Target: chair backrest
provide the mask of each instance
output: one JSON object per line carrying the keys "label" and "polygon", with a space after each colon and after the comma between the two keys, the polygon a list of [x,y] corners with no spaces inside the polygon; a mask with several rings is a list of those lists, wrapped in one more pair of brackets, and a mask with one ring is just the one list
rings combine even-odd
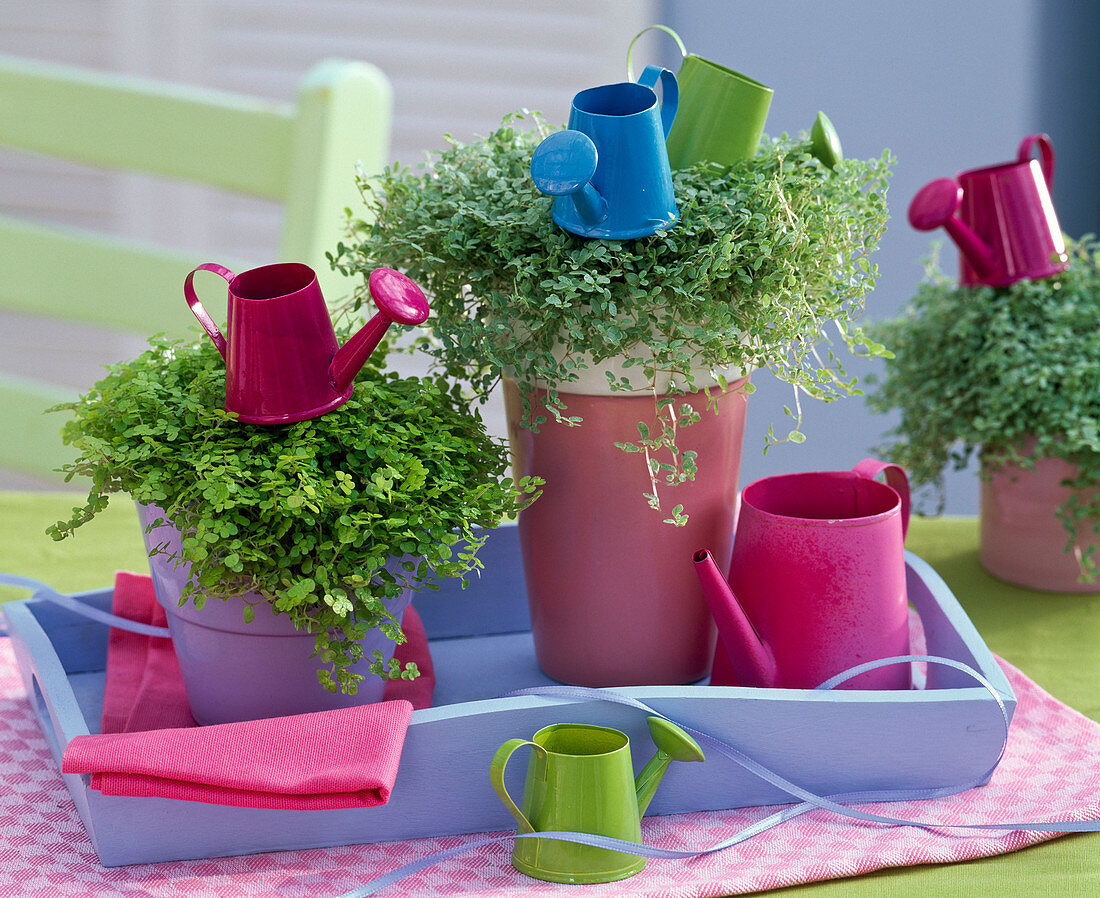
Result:
{"label": "chair backrest", "polygon": [[[356,163],[370,173],[380,171],[388,156],[392,105],[390,84],[380,69],[362,62],[331,60],[320,63],[303,78],[295,104],[281,104],[246,96],[0,56],[0,146],[106,167],[180,179],[283,203],[279,258],[307,263],[317,271],[324,294],[331,300],[350,291],[325,260],[344,233],[346,208],[357,205]],[[198,262],[213,261],[232,267],[235,259],[202,259],[176,249],[79,230],[44,225],[0,214],[0,309],[130,331],[145,336],[156,333],[183,334],[194,322],[181,294],[184,277]],[[41,411],[77,392],[0,373],[0,465],[44,477],[72,456],[57,436],[64,418]]]}

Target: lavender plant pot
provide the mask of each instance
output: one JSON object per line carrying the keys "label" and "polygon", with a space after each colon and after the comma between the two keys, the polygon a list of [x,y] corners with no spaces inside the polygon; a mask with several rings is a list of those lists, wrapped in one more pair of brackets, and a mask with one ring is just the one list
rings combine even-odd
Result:
{"label": "lavender plant pot", "polygon": [[[376,648],[388,663],[396,644],[379,630],[371,631],[363,641],[364,660],[350,669],[364,676],[355,695],[331,693],[321,687],[317,679],[318,659],[310,657],[314,650],[314,635],[296,630],[287,616],[275,614],[257,593],[208,602],[200,609],[189,603],[181,607],[178,601],[191,574],[188,563],[178,565],[160,552],[149,559],[155,594],[166,613],[193,718],[203,725],[290,715],[373,703],[382,700],[386,682],[367,669]],[[166,524],[147,532],[149,525],[164,514],[158,507],[137,505],[147,552],[164,545],[169,555],[180,552],[180,537],[177,528]],[[411,600],[411,588],[387,603],[387,609],[399,620]],[[254,621],[245,623],[244,604],[257,602]]]}

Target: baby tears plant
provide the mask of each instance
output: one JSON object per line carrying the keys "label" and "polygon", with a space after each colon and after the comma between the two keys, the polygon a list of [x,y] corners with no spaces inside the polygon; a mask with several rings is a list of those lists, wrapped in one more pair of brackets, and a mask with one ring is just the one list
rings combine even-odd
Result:
{"label": "baby tears plant", "polygon": [[[1041,280],[1024,280],[1005,288],[961,287],[942,274],[934,254],[927,264],[927,277],[901,316],[869,327],[896,355],[868,403],[877,411],[900,410],[901,419],[883,453],[908,469],[912,483],[939,489],[939,512],[943,502],[943,472],[950,466],[961,470],[976,453],[981,459],[983,477],[1005,462],[1030,470],[1038,458],[1059,457],[1077,466],[1077,476],[1065,484],[1073,490],[1069,502],[1055,510],[1068,534],[1066,550],[1073,551],[1079,535],[1100,533],[1100,421],[1100,243],[1091,235],[1069,242],[1070,265],[1061,275]],[[1084,576],[1095,578],[1096,563],[1087,547],[1080,559]],[[1034,437],[1033,454],[1020,455],[1025,438]]]}
{"label": "baby tears plant", "polygon": [[[48,530],[57,540],[68,536],[106,507],[110,493],[127,492],[139,503],[156,504],[182,533],[182,558],[191,565],[192,577],[181,598],[196,605],[250,592],[259,593],[276,613],[287,615],[296,628],[315,634],[319,682],[331,691],[355,692],[362,677],[347,670],[363,654],[358,640],[375,627],[400,644],[400,623],[382,605],[409,584],[438,589],[436,578],[458,576],[481,565],[475,556],[488,528],[518,511],[535,484],[506,478],[507,448],[487,435],[481,421],[454,388],[438,378],[402,378],[379,369],[378,351],[357,379],[352,398],[339,409],[310,420],[279,426],[246,425],[224,410],[225,364],[211,341],[183,342],[154,338],[150,349],[131,361],[115,366],[78,401],[58,408],[74,412],[62,435],[80,454],[64,471],[92,480],[86,504]],[[416,664],[383,663],[377,652],[369,669],[384,678],[417,676]]]}
{"label": "baby tears plant", "polygon": [[[581,424],[562,397],[581,370],[605,360],[626,357],[622,367],[642,372],[656,401],[661,432],[640,431],[638,441],[620,447],[644,454],[654,482],[650,503],[658,507],[657,484],[694,478],[696,458],[677,447],[694,414],[675,398],[715,383],[729,390],[724,370],[766,368],[794,388],[793,428],[782,436],[769,429],[766,445],[786,439],[799,442],[802,396],[828,401],[859,391],[836,349],[868,357],[883,352],[856,324],[878,271],[870,260],[887,222],[885,195],[892,158],[888,151],[875,161],[844,160],[831,170],[812,156],[809,140],[766,139],[757,155],[726,170],[704,163],[672,173],[681,221],[654,236],[619,242],[583,239],[561,230],[550,218],[551,199],[535,189],[528,168],[533,150],[550,130],[539,115],[522,112],[506,117],[498,131],[466,145],[452,140],[449,149],[416,169],[394,166],[378,176],[359,178],[365,205],[331,259],[343,273],[363,276],[357,302],[366,298],[365,275],[379,265],[402,269],[432,295],[432,336],[421,343],[447,374],[465,379],[484,400],[502,375],[516,380],[523,400],[524,426],[536,429],[551,416],[567,425]],[[607,374],[611,392],[632,388],[626,378]],[[670,374],[673,379],[667,393],[656,385]],[[704,385],[695,380],[699,371],[712,372]]]}

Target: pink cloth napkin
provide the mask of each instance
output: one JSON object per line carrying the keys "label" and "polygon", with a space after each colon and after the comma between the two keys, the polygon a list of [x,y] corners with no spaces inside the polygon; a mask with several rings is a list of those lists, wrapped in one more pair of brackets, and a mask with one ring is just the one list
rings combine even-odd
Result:
{"label": "pink cloth napkin", "polygon": [[[109,795],[161,797],[245,807],[305,810],[376,806],[387,802],[396,774],[412,708],[430,707],[435,678],[424,629],[417,613],[409,607],[402,623],[408,641],[395,654],[403,662],[415,659],[422,674],[417,680],[390,682],[383,703],[265,720],[197,727],[192,718],[171,641],[112,629],[110,633],[101,734],[76,737],[67,745],[63,758],[63,773],[91,774],[91,787]],[[116,576],[113,613],[143,623],[166,626],[164,611],[155,599],[150,577],[121,572]]]}

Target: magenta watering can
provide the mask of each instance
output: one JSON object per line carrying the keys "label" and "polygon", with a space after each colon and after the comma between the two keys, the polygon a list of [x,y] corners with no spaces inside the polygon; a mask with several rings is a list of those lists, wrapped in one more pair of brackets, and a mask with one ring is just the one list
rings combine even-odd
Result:
{"label": "magenta watering can", "polygon": [[[908,480],[902,468],[866,458],[851,471],[789,474],[757,480],[743,491],[728,580],[708,550],[702,549],[694,554],[695,568],[720,633],[710,684],[811,689],[836,674],[867,661],[909,653],[908,608],[903,544],[909,516]],[[866,672],[842,684],[842,688],[907,689],[911,685],[909,665],[897,664]],[[885,471],[887,484],[873,479]]]}
{"label": "magenta watering can", "polygon": [[[1049,192],[1053,179],[1055,159],[1049,136],[1039,134],[1026,136],[1019,146],[1017,161],[962,172],[956,179],[940,178],[924,186],[913,199],[908,210],[909,223],[919,231],[944,227],[960,249],[960,283],[965,286],[1006,286],[1023,279],[1041,279],[1061,272],[1069,264],[1065,244]],[[1036,144],[1043,162],[1029,158]]]}
{"label": "magenta watering can", "polygon": [[[183,290],[189,306],[226,361],[226,410],[237,414],[241,422],[256,424],[284,424],[316,417],[342,405],[352,396],[353,379],[376,347],[391,323],[420,324],[428,318],[428,304],[420,288],[394,269],[376,268],[369,277],[369,290],[380,312],[340,347],[314,271],[302,263],[279,263],[256,268],[237,275],[219,264],[203,263],[187,276]],[[201,270],[214,272],[229,282],[227,332],[224,337],[199,300],[192,285],[195,273]]]}

